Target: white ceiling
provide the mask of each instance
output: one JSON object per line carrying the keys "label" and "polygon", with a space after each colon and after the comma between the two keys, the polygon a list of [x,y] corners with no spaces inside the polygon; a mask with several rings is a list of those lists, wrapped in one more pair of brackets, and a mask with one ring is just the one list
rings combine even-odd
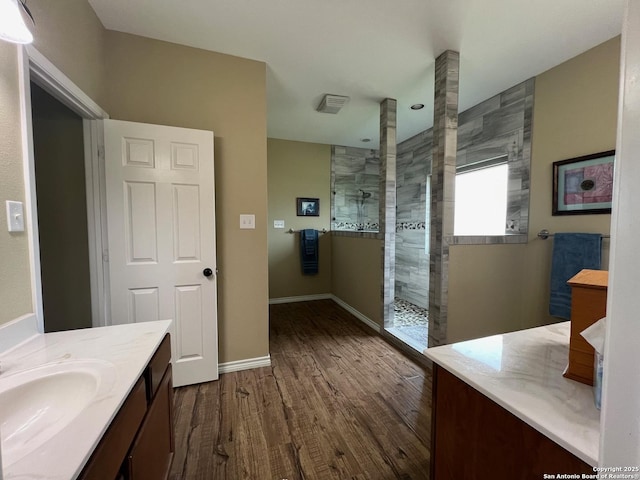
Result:
{"label": "white ceiling", "polygon": [[[106,28],[267,62],[268,136],[274,138],[376,148],[379,137],[379,102],[387,96],[398,100],[398,140],[402,141],[431,126],[433,122],[433,89],[435,57],[447,49],[460,51],[460,111],[464,110],[522,81],[540,73],[619,34],[621,30],[624,0],[121,0],[88,0]],[[350,102],[336,115],[318,113],[315,109],[325,93],[350,96]],[[424,110],[410,111],[409,105],[424,102]],[[371,138],[371,143],[362,143],[361,138]]]}

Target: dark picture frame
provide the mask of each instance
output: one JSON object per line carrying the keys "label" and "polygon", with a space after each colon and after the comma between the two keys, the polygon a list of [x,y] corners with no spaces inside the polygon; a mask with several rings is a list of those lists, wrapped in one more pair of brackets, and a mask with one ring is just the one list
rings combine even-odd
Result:
{"label": "dark picture frame", "polygon": [[320,207],[319,202],[319,198],[297,197],[297,216],[319,216]]}
{"label": "dark picture frame", "polygon": [[613,190],[613,175],[615,155],[615,149],[584,156],[553,162],[553,200],[552,215],[556,216],[563,215],[602,214],[611,213]]}

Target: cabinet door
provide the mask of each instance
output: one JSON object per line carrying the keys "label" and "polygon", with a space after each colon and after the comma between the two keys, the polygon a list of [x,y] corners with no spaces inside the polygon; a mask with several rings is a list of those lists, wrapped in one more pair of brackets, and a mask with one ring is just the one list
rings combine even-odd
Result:
{"label": "cabinet door", "polygon": [[483,479],[500,480],[519,480],[542,479],[546,473],[550,474],[558,472],[576,474],[576,478],[589,478],[580,474],[593,474],[593,467],[583,461],[442,367],[434,365],[434,384],[433,388],[431,480]]}
{"label": "cabinet door", "polygon": [[112,480],[117,477],[120,467],[144,417],[147,410],[147,404],[145,392],[145,381],[141,378],[136,384],[95,450],[80,476],[80,480]]}
{"label": "cabinet door", "polygon": [[172,410],[173,394],[171,365],[169,365],[131,449],[128,458],[127,470],[129,480],[157,480],[167,478],[170,469],[174,451]]}

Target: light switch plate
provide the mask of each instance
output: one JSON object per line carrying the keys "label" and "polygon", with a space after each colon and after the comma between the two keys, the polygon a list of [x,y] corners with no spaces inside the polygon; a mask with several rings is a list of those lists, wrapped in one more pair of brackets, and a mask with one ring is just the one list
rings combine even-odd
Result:
{"label": "light switch plate", "polygon": [[9,232],[24,232],[24,224],[23,203],[15,201],[6,201],[7,224]]}
{"label": "light switch plate", "polygon": [[253,214],[241,214],[240,217],[240,229],[255,229],[255,215]]}
{"label": "light switch plate", "polygon": [[274,228],[279,229],[284,229],[285,227],[285,221],[283,220],[274,220]]}

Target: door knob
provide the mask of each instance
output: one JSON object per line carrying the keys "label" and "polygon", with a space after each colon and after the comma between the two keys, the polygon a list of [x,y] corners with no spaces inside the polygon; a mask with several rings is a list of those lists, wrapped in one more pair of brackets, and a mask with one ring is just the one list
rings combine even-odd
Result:
{"label": "door knob", "polygon": [[203,271],[203,275],[206,277],[208,277],[212,276],[213,272],[211,268],[205,268]]}

